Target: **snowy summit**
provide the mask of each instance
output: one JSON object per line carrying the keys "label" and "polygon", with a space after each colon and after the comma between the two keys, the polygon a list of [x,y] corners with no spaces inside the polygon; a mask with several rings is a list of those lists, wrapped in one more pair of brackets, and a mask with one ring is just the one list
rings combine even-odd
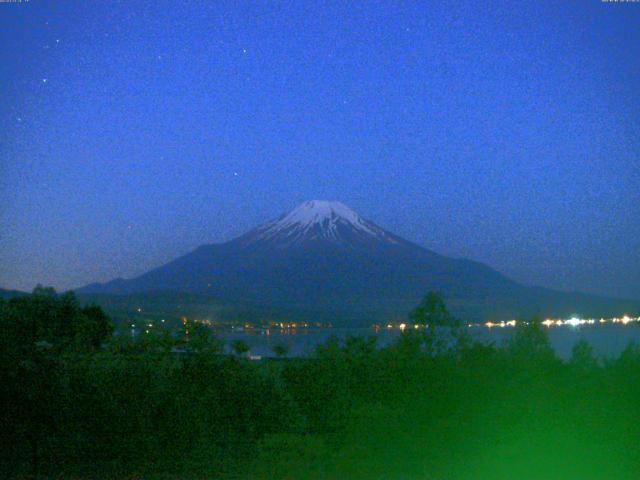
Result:
{"label": "snowy summit", "polygon": [[281,228],[287,228],[294,225],[298,228],[308,229],[316,225],[320,225],[333,231],[338,221],[346,222],[357,229],[361,229],[369,233],[374,234],[374,232],[370,231],[358,214],[342,203],[337,201],[312,200],[303,203],[276,221],[274,226]]}
{"label": "snowy summit", "polygon": [[388,236],[384,230],[361,217],[354,211],[339,201],[311,200],[301,204],[289,212],[259,228],[258,239],[263,240],[281,240],[290,243],[296,243],[303,240],[318,240],[322,239],[336,241],[352,240],[355,238],[370,237],[394,243],[396,242]]}

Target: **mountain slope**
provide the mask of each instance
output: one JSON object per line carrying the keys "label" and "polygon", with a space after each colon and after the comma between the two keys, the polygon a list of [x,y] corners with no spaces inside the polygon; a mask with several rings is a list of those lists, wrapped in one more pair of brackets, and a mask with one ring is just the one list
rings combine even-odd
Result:
{"label": "mountain slope", "polygon": [[609,299],[524,287],[483,264],[467,260],[448,258],[400,238],[365,219],[341,203],[316,200],[304,203],[292,211],[229,242],[202,246],[192,252],[136,278],[86,286],[80,292],[127,294],[137,292],[164,290],[184,291],[209,295],[229,301],[246,302],[321,313],[334,321],[355,324],[404,317],[426,291],[435,290],[442,291],[455,313],[469,319],[510,318],[519,315],[569,315],[575,313],[599,315],[619,313],[634,306]]}

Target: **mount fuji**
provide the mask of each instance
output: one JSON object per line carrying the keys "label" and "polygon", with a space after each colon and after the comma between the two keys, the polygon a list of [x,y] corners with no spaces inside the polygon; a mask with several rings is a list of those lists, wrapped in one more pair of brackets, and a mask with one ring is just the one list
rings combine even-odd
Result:
{"label": "mount fuji", "polygon": [[104,284],[90,284],[77,291],[83,294],[136,294],[161,291],[186,292],[234,302],[284,309],[310,319],[331,320],[334,324],[358,325],[381,321],[403,319],[427,291],[435,290],[442,292],[453,313],[469,320],[508,319],[523,315],[566,316],[578,313],[599,316],[627,313],[637,310],[638,306],[625,301],[577,293],[569,293],[521,285],[487,266],[474,261],[446,257],[396,236],[361,216],[340,202],[314,200],[305,202],[291,211],[228,242],[203,246],[171,262],[132,279],[117,279]]}

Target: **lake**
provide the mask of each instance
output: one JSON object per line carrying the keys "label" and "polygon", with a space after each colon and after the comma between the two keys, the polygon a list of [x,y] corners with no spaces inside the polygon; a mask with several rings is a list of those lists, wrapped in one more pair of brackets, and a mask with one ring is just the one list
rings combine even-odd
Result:
{"label": "lake", "polygon": [[[272,329],[268,331],[263,330],[221,331],[216,334],[228,344],[235,339],[244,340],[249,346],[251,355],[266,356],[273,356],[272,347],[281,343],[288,347],[290,356],[303,356],[313,352],[317,345],[326,342],[333,334],[340,339],[350,336],[377,336],[377,345],[386,346],[401,333],[398,329],[381,329],[377,332],[372,328],[306,328],[308,329],[286,330]],[[634,322],[626,325],[618,324],[603,324],[572,326],[568,325],[548,327],[550,342],[560,357],[566,359],[570,357],[573,345],[580,339],[584,339],[592,345],[599,358],[609,358],[617,356],[632,340],[640,344],[640,325]],[[501,345],[513,334],[513,327],[499,327],[473,326],[466,329],[472,338]]]}

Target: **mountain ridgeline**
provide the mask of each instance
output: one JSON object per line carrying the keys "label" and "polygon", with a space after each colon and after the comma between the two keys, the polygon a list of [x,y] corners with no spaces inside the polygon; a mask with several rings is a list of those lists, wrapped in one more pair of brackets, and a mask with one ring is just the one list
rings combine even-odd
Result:
{"label": "mountain ridgeline", "polygon": [[126,295],[160,291],[193,293],[243,305],[247,304],[297,313],[311,321],[317,319],[348,326],[404,319],[425,293],[432,290],[441,292],[455,315],[467,320],[501,320],[533,315],[548,316],[590,315],[607,316],[637,312],[637,302],[523,286],[485,265],[470,260],[448,258],[403,239],[366,220],[342,203],[316,200],[303,203],[293,210],[228,242],[203,246],[171,262],[132,279],[117,279],[104,284],[91,284],[77,290],[82,294]]}

